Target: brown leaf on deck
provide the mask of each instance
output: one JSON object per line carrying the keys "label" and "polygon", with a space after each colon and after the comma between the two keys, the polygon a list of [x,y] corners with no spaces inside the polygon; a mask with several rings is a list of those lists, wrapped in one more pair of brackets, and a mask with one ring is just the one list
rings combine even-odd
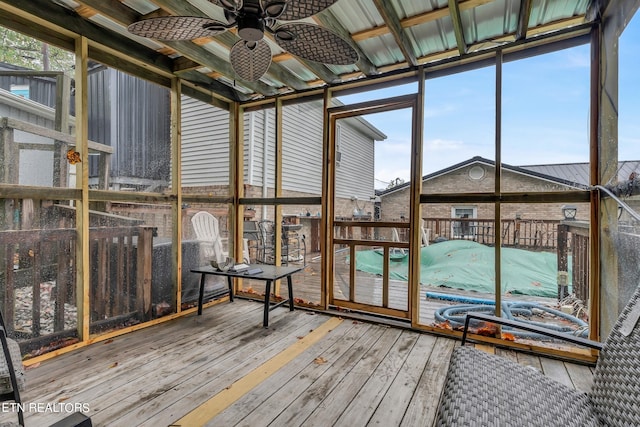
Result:
{"label": "brown leaf on deck", "polygon": [[502,339],[508,341],[515,341],[515,336],[513,334],[509,333],[502,333]]}
{"label": "brown leaf on deck", "polygon": [[498,329],[497,325],[496,325],[492,323],[483,323],[481,327],[479,327],[476,333],[479,335],[486,336],[496,336]]}
{"label": "brown leaf on deck", "polygon": [[314,363],[319,365],[327,363],[327,360],[325,358],[321,357],[318,357],[314,359]]}
{"label": "brown leaf on deck", "polygon": [[118,366],[118,362],[114,362],[113,364],[108,367],[110,368],[114,368]]}
{"label": "brown leaf on deck", "polygon": [[437,323],[436,322],[435,327],[442,329],[448,330],[452,330],[452,327],[448,319],[444,322]]}

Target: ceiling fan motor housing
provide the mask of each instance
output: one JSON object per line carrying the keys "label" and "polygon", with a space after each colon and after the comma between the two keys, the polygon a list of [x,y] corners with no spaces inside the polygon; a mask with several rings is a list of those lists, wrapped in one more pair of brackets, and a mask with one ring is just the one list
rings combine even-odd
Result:
{"label": "ceiling fan motor housing", "polygon": [[262,39],[264,35],[264,22],[258,15],[247,14],[243,16],[238,16],[237,20],[238,28],[238,33],[239,37],[246,41],[258,41]]}

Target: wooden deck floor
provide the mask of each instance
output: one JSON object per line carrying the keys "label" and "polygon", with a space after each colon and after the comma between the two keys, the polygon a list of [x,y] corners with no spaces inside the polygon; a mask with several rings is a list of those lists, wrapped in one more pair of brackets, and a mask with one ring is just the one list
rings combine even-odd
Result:
{"label": "wooden deck floor", "polygon": [[[290,312],[283,306],[272,311],[269,329],[262,328],[262,305],[254,301],[238,300],[207,308],[201,317],[193,315],[92,345],[41,363],[27,371],[27,389],[23,394],[24,404],[54,405],[48,412],[42,407],[28,411],[25,418],[27,427],[49,425],[67,416],[66,410],[83,404],[94,426],[258,426],[358,426],[373,425],[396,426],[430,426],[433,421],[451,351],[460,341],[388,326],[338,318],[301,310]],[[591,386],[591,368],[513,352],[500,351],[505,356],[534,367],[570,386],[585,390]],[[16,414],[2,411],[0,422],[17,420]]]}

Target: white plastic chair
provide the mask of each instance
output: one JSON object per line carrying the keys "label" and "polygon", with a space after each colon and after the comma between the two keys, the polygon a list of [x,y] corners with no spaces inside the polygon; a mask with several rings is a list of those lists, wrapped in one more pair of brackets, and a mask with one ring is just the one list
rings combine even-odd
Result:
{"label": "white plastic chair", "polygon": [[422,246],[429,246],[430,232],[432,231],[428,228],[425,228],[425,222],[422,218],[421,223],[421,228]]}
{"label": "white plastic chair", "polygon": [[[224,262],[229,255],[227,250],[224,249],[223,242],[219,230],[219,223],[216,217],[209,213],[204,211],[199,211],[191,219],[196,236],[203,246],[205,259],[215,259],[220,263]],[[244,241],[243,254],[244,262],[249,263],[249,255],[247,239],[243,239]]]}
{"label": "white plastic chair", "polygon": [[[391,260],[398,260],[403,259],[407,256],[408,252],[405,248],[390,248],[390,256]],[[392,242],[401,242],[399,235],[398,229],[394,227],[391,229],[392,233]]]}

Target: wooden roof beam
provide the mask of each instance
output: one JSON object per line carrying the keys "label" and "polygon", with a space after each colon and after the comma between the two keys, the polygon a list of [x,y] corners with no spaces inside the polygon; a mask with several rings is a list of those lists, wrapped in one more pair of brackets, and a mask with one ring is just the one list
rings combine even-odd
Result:
{"label": "wooden roof beam", "polygon": [[[409,17],[403,19],[399,21],[401,26],[405,28],[414,26],[440,19],[450,15],[449,6],[433,10]],[[384,25],[373,28],[364,30],[351,35],[352,39],[357,42],[389,33],[390,31],[387,25]],[[458,10],[462,11],[477,7],[484,4],[492,2],[494,0],[467,0],[458,2]]]}
{"label": "wooden roof beam", "polygon": [[334,15],[329,9],[326,9],[320,13],[313,16],[313,19],[318,23],[336,33],[344,39],[353,42],[351,44],[358,54],[359,58],[356,64],[360,71],[366,75],[375,75],[379,73],[376,67],[369,59],[356,43],[352,40],[351,35],[339,22]]}
{"label": "wooden roof beam", "polygon": [[519,12],[518,17],[518,22],[515,39],[519,41],[520,40],[526,39],[527,35],[529,21],[532,8],[532,0],[521,0]]}
{"label": "wooden roof beam", "polygon": [[414,66],[418,65],[417,59],[410,42],[403,28],[400,24],[399,18],[392,5],[387,0],[373,0],[376,7],[393,36],[397,44],[406,60],[410,65]]}
{"label": "wooden roof beam", "polygon": [[459,53],[462,57],[467,51],[467,46],[464,37],[463,25],[462,22],[461,15],[457,0],[448,0],[450,14],[453,25],[455,38]]}

